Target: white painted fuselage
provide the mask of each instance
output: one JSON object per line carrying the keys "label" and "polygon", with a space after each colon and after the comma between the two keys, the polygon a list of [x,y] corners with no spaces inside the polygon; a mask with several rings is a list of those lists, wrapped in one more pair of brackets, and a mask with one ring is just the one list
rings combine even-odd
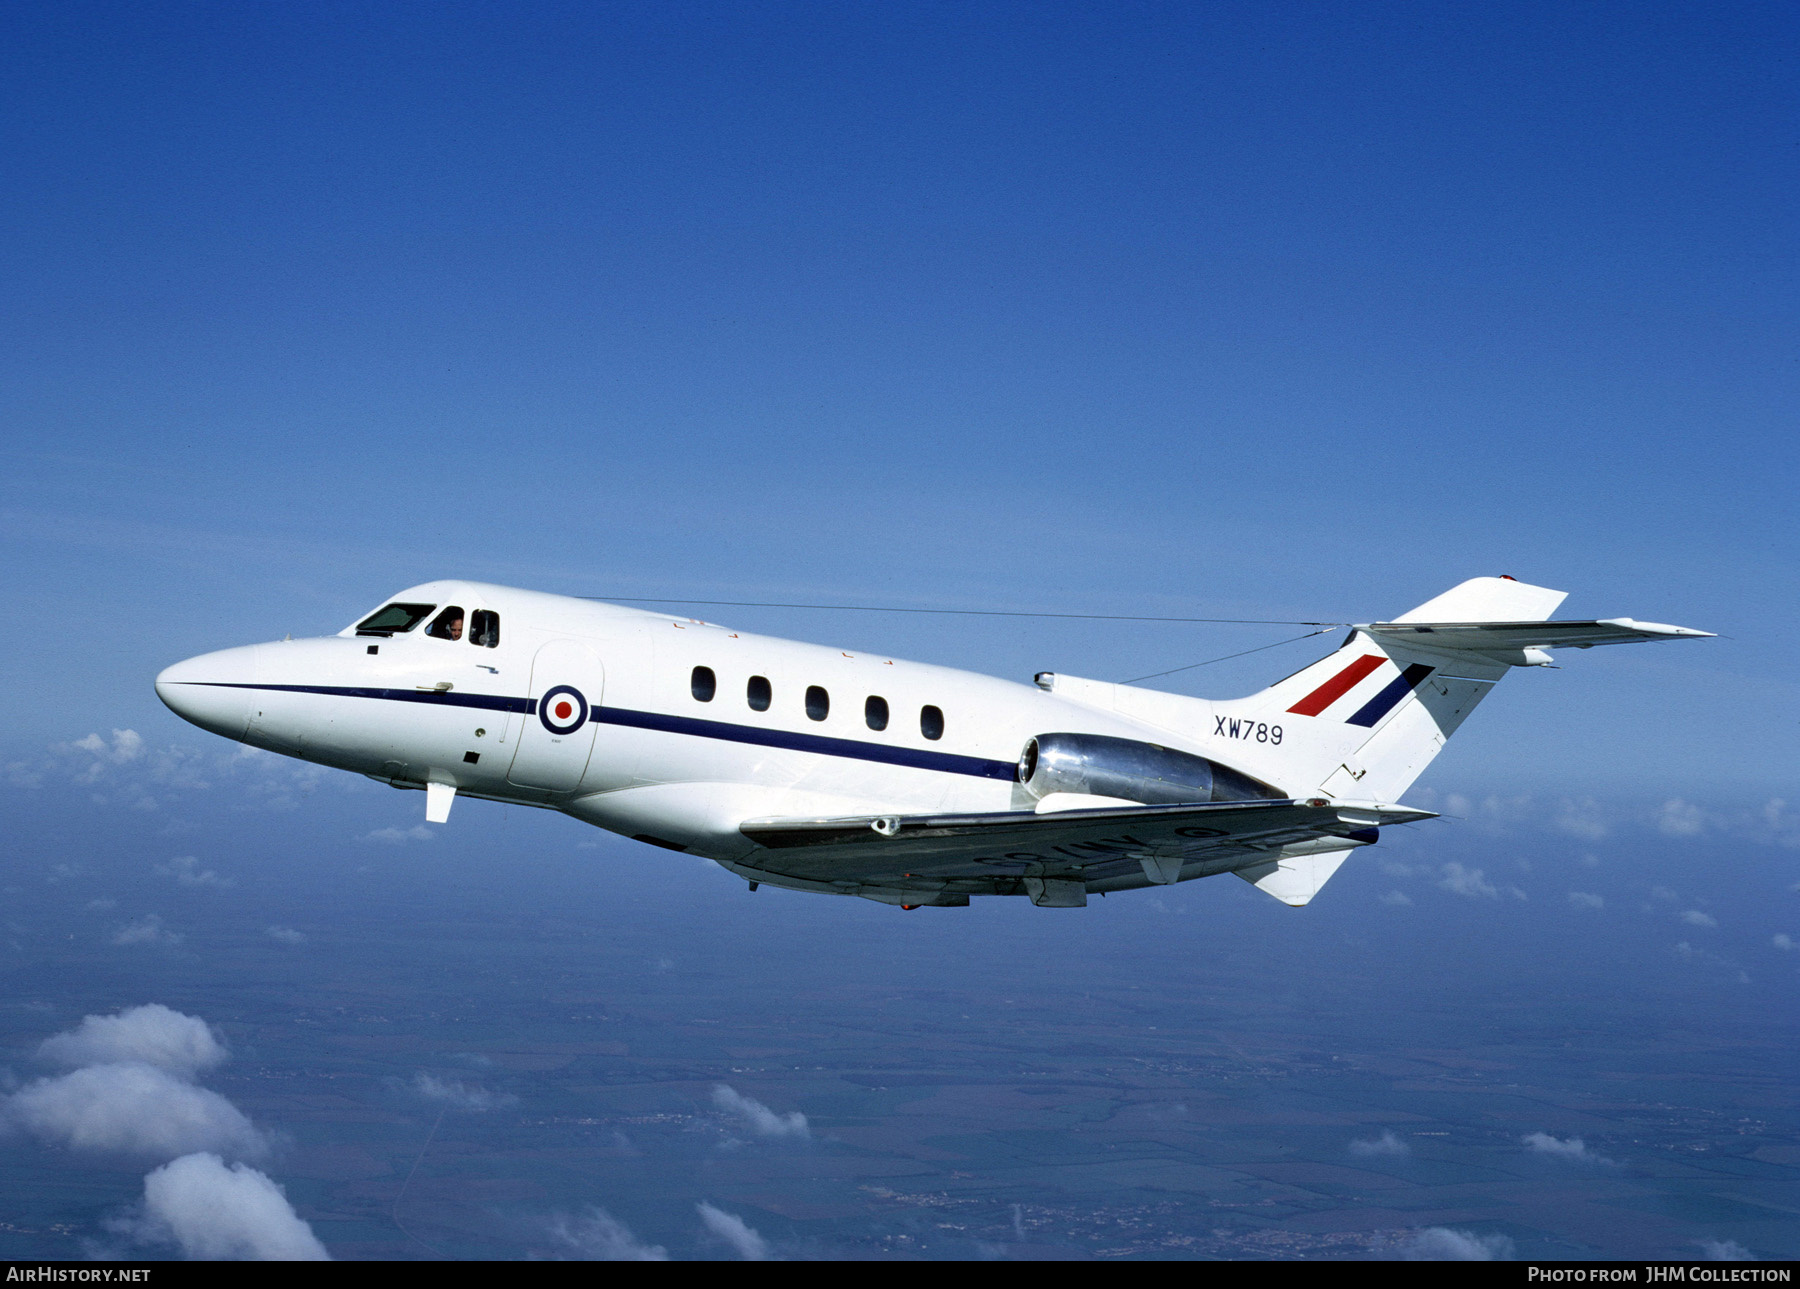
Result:
{"label": "white painted fuselage", "polygon": [[[1100,710],[1038,687],[872,653],[784,640],[608,604],[467,581],[437,581],[410,588],[393,601],[498,615],[498,645],[427,635],[425,625],[390,635],[359,635],[354,625],[332,637],[288,640],[219,651],[176,664],[157,677],[157,692],[174,711],[204,729],[273,752],[371,776],[398,787],[451,786],[464,796],[557,809],[603,828],[721,860],[739,859],[756,848],[738,829],[747,818],[1002,811],[1032,808],[1014,772],[1021,750],[1032,736],[1052,728],[1144,740],[1242,764],[1221,742]],[[752,677],[767,681],[767,709],[751,705]],[[714,678],[710,700],[696,698],[696,668]],[[885,729],[871,728],[870,699],[886,707]],[[560,721],[545,699],[571,708]]]}

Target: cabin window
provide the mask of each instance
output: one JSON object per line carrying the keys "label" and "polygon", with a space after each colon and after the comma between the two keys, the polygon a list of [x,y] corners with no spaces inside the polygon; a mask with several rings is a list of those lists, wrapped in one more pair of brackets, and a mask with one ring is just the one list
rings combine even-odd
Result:
{"label": "cabin window", "polygon": [[462,639],[464,631],[464,610],[459,606],[451,605],[441,611],[426,630],[426,634],[437,638],[455,641]]}
{"label": "cabin window", "polygon": [[889,708],[886,700],[879,696],[869,696],[865,702],[865,718],[868,728],[876,731],[885,730],[889,722]]}
{"label": "cabin window", "polygon": [[827,691],[821,686],[808,686],[805,692],[805,708],[807,716],[813,721],[825,721],[829,712],[829,697]]}
{"label": "cabin window", "polygon": [[700,702],[712,702],[716,692],[716,676],[712,669],[704,666],[695,666],[691,672],[690,687],[693,698]]}
{"label": "cabin window", "polygon": [[769,710],[772,699],[772,689],[769,679],[761,676],[751,676],[747,682],[746,693],[748,706],[753,710],[760,712]]}
{"label": "cabin window", "polygon": [[920,720],[921,733],[927,740],[937,740],[942,737],[944,730],[944,713],[935,705],[926,705],[921,709]]}
{"label": "cabin window", "polygon": [[394,634],[409,632],[433,610],[434,605],[424,604],[394,603],[386,606],[357,625],[356,634],[388,637]]}
{"label": "cabin window", "polygon": [[474,645],[493,648],[498,646],[500,635],[500,624],[499,615],[492,611],[478,610],[472,613],[470,639]]}

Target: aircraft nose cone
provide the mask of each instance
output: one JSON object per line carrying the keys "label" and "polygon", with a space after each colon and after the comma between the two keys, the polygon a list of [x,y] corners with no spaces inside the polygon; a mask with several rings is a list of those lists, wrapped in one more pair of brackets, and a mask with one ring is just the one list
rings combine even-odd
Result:
{"label": "aircraft nose cone", "polygon": [[168,667],[158,675],[154,684],[159,698],[176,714],[202,729],[235,740],[242,740],[250,719],[254,690],[248,687],[257,682],[259,646],[248,646],[201,655]]}

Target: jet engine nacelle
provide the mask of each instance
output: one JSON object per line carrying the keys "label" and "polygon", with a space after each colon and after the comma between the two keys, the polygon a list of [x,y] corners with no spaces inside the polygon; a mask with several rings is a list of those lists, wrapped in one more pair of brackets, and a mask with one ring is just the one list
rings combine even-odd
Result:
{"label": "jet engine nacelle", "polygon": [[1018,781],[1038,801],[1056,792],[1119,798],[1145,804],[1176,804],[1285,798],[1285,794],[1240,772],[1205,758],[1141,741],[1079,733],[1045,733],[1028,741],[1018,761]]}

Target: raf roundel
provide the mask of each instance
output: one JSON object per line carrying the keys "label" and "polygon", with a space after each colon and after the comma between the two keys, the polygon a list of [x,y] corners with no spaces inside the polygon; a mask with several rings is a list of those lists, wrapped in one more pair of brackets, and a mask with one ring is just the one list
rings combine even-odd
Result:
{"label": "raf roundel", "polygon": [[580,729],[589,719],[589,706],[580,691],[571,686],[559,685],[548,690],[538,702],[537,714],[544,727],[555,735],[569,735]]}

